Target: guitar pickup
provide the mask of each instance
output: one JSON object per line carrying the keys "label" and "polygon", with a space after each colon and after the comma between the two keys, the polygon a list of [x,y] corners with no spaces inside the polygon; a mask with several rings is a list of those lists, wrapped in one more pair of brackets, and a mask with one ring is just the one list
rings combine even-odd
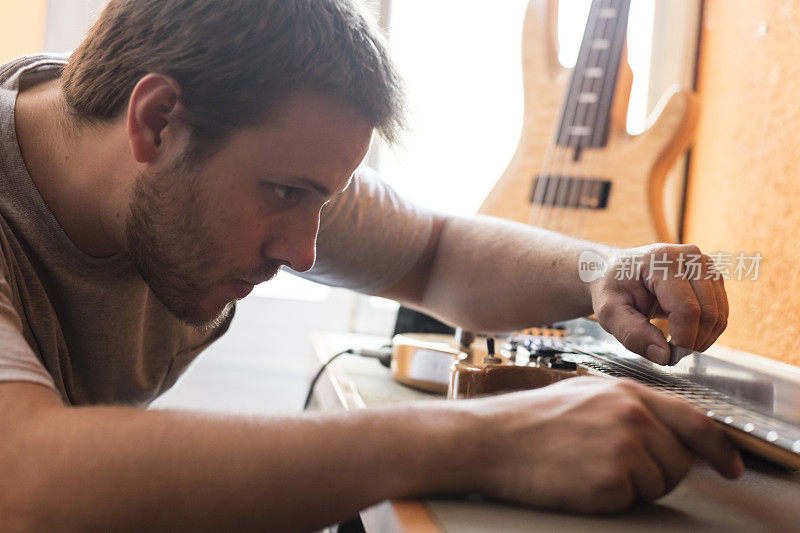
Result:
{"label": "guitar pickup", "polygon": [[538,205],[553,207],[567,207],[589,209],[603,209],[607,207],[612,183],[608,180],[592,178],[549,176],[537,176],[533,183],[530,198],[531,203]]}

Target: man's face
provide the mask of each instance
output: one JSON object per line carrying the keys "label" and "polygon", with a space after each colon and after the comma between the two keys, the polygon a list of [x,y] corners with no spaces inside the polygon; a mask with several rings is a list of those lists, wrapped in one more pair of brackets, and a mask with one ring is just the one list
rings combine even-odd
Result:
{"label": "man's face", "polygon": [[154,293],[173,314],[187,323],[200,328],[217,325],[227,317],[234,301],[247,295],[254,285],[273,277],[282,264],[300,272],[310,269],[314,262],[320,211],[325,203],[344,189],[368,150],[372,129],[356,112],[334,99],[312,94],[301,94],[291,98],[278,113],[258,127],[238,131],[212,156],[199,165],[176,163],[172,168],[140,174],[134,186],[126,228],[129,252],[139,271]]}

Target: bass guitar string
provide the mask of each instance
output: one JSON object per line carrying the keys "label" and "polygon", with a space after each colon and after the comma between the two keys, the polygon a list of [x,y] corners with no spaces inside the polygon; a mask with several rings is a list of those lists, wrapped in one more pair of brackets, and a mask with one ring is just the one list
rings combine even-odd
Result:
{"label": "bass guitar string", "polygon": [[[602,85],[597,95],[609,95],[609,99],[607,104],[599,102],[594,108],[592,120],[594,134],[603,135],[599,125],[605,120],[608,127],[607,143],[611,142],[614,124],[612,114],[614,109],[616,88],[620,85],[620,73],[625,61],[624,44],[626,39],[628,16],[630,5],[630,0],[624,0],[620,2],[611,2],[616,15],[611,47],[608,54]],[[563,228],[564,232],[579,238],[586,238],[586,221],[589,209],[594,205],[579,205],[582,199],[586,198],[591,202],[599,202],[603,185],[599,173],[602,156],[597,149],[584,151],[585,163],[581,166],[588,174],[586,181],[582,182],[574,216],[572,217],[573,227]],[[609,180],[614,177],[608,176]]]}
{"label": "bass guitar string", "polygon": [[[555,221],[547,225],[556,231],[564,232],[564,220],[567,214],[575,216],[576,213],[569,202],[571,194],[577,188],[581,195],[586,182],[591,176],[586,173],[587,163],[585,158],[598,132],[598,110],[603,103],[601,99],[604,94],[601,90],[613,80],[608,68],[613,54],[612,44],[617,37],[618,25],[613,23],[609,28],[609,18],[604,16],[606,10],[614,4],[614,0],[607,2],[599,0],[595,15],[601,23],[599,32],[595,31],[590,37],[589,44],[590,54],[583,68],[580,87],[575,96],[578,101],[578,112],[574,124],[588,128],[587,135],[577,137],[574,149],[583,161],[574,160],[569,162],[569,170],[566,166],[559,172],[563,176],[574,176],[580,185],[576,187],[572,179],[567,179],[557,203],[560,208],[555,215]],[[580,102],[580,94],[596,94],[598,99],[594,106],[591,102]],[[589,68],[602,68],[602,74],[598,77],[588,77],[586,74]],[[594,46],[599,42],[606,42],[605,48]],[[609,29],[613,30],[609,36]]]}
{"label": "bass guitar string", "polygon": [[543,174],[547,192],[541,206],[531,206],[534,208],[538,207],[535,225],[547,229],[555,229],[550,226],[551,214],[556,208],[559,195],[563,188],[563,183],[566,179],[565,169],[570,158],[574,156],[574,151],[581,142],[580,137],[572,135],[572,129],[580,106],[577,95],[580,91],[578,77],[583,75],[583,69],[591,57],[592,51],[590,43],[597,30],[599,4],[596,0],[590,7],[585,30],[576,64],[573,70],[560,123],[557,128],[557,137],[555,141],[560,148],[557,152],[558,157],[551,162]]}
{"label": "bass guitar string", "polygon": [[[542,220],[544,214],[554,205],[558,176],[554,175],[554,170],[563,166],[563,162],[569,155],[569,136],[565,126],[571,123],[577,108],[577,100],[571,97],[576,74],[581,59],[580,54],[573,71],[563,107],[560,122],[556,125],[552,142],[548,148],[549,153],[544,160],[536,183],[529,215],[529,224],[547,229],[546,222]],[[585,35],[589,32],[594,33],[597,20],[593,15],[592,10],[596,8],[593,3],[588,16]],[[560,142],[566,133],[567,147],[562,147]]]}

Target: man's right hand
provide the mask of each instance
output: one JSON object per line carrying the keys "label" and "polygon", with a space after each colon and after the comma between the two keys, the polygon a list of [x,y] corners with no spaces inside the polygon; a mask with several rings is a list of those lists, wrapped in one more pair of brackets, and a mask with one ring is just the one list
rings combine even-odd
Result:
{"label": "man's right hand", "polygon": [[0,490],[0,514],[5,522],[32,530],[136,528],[145,523],[152,529],[229,529],[316,530],[385,499],[472,492],[541,507],[592,512],[621,510],[636,501],[654,500],[672,489],[685,476],[694,455],[709,460],[726,477],[737,477],[743,468],[737,451],[708,417],[683,401],[651,391],[636,383],[592,378],[573,378],[546,388],[475,400],[426,402],[338,413],[266,418],[213,417],[201,414],[113,407],[65,407],[49,388],[26,383],[0,384],[0,471],[6,490]]}
{"label": "man's right hand", "polygon": [[739,478],[744,468],[740,455],[718,426],[701,411],[682,400],[656,392],[632,381],[584,377],[570,379],[542,389],[470,401],[469,408],[486,424],[481,432],[489,441],[482,443],[486,450],[481,478],[481,491],[489,496],[535,506],[584,512],[609,512],[623,510],[638,501],[652,501],[671,491],[688,472],[694,455],[710,462],[717,471],[727,478]]}

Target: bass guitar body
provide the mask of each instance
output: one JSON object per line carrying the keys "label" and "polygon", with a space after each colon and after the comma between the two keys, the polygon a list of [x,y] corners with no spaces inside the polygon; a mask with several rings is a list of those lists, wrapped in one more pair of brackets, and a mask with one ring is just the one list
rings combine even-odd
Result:
{"label": "bass guitar body", "polygon": [[641,134],[629,135],[625,127],[632,75],[625,56],[625,38],[630,0],[594,0],[592,6],[575,68],[570,70],[561,66],[557,58],[557,5],[556,1],[532,0],[528,6],[523,31],[524,120],[518,147],[507,169],[486,198],[478,213],[514,220],[588,240],[628,247],[659,241],[672,241],[663,206],[665,180],[669,170],[689,146],[696,123],[696,100],[693,93],[674,87],[665,95],[651,116],[649,127]]}

